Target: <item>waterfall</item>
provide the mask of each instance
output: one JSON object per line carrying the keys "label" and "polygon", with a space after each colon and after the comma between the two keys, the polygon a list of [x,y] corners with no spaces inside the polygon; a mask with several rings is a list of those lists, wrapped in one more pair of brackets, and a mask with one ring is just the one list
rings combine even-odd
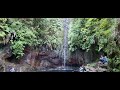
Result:
{"label": "waterfall", "polygon": [[63,51],[64,55],[64,69],[66,66],[66,62],[68,59],[68,33],[70,21],[70,18],[64,18],[63,26],[64,32],[64,53]]}

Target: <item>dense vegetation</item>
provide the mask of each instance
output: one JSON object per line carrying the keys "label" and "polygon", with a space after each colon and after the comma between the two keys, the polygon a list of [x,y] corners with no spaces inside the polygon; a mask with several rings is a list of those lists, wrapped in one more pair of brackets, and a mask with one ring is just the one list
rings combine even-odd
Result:
{"label": "dense vegetation", "polygon": [[[45,44],[48,44],[54,47],[55,47],[60,44],[62,40],[61,41],[62,33],[60,32],[61,30],[61,26],[59,22],[59,20],[55,19],[41,19],[33,18],[35,19],[31,18],[23,19],[22,18],[18,19],[17,18],[15,19],[11,19],[3,18],[1,19],[0,20],[1,24],[0,25],[1,29],[0,33],[0,37],[5,40],[5,38],[8,39],[5,37],[8,37],[9,42],[6,43],[10,43],[11,47],[12,50],[14,55],[15,55],[17,59],[18,58],[22,57],[24,53],[23,53],[25,46],[28,46],[26,45],[33,47],[34,49],[38,46]],[[14,35],[14,39],[12,38],[11,40],[11,34]]]}
{"label": "dense vegetation", "polygon": [[[118,23],[117,19],[107,18],[82,18],[80,19],[74,19],[73,22],[72,27],[70,31],[70,36],[69,40],[70,48],[68,48],[72,51],[77,50],[75,49],[82,48],[83,50],[90,51],[88,50],[93,49],[97,51],[95,52],[100,52],[101,50],[105,53],[106,53],[109,59],[110,70],[116,71],[120,70],[120,48],[118,43],[116,43],[120,41],[119,40],[116,33],[119,33],[116,31],[118,24]],[[94,46],[93,48],[91,47]]]}
{"label": "dense vegetation", "polygon": [[[63,42],[63,32],[62,19],[58,18],[0,18],[0,43],[9,44],[12,50],[12,53],[16,56],[16,60],[17,59],[21,58],[24,54],[24,52],[23,52],[26,46],[30,46],[31,47],[34,49],[36,49],[45,44],[49,45],[52,49],[54,49],[60,46]],[[88,51],[92,49],[96,50],[96,52],[100,52],[101,50],[106,53],[108,58],[109,58],[109,66],[111,71],[119,71],[120,69],[120,50],[119,43],[120,45],[119,32],[119,19],[115,18],[74,18],[76,19],[71,19],[71,21],[69,33],[68,35],[69,39],[68,44],[69,42],[69,50],[72,52],[78,49],[82,49]]]}

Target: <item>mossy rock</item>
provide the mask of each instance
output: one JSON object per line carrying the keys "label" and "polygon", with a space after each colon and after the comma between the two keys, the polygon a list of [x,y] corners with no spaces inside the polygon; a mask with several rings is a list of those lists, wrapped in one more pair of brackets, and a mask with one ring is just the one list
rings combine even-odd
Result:
{"label": "mossy rock", "polygon": [[107,70],[108,66],[108,63],[104,63],[106,64],[100,64],[98,65],[102,68],[106,68]]}
{"label": "mossy rock", "polygon": [[87,66],[94,67],[96,67],[96,63],[90,63],[92,64],[87,64]]}

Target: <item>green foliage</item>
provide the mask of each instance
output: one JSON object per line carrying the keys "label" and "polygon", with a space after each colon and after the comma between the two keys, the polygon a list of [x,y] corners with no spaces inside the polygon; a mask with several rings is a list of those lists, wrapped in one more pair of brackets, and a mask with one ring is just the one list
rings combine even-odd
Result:
{"label": "green foliage", "polygon": [[49,44],[53,46],[54,48],[58,48],[56,47],[63,42],[62,41],[63,34],[61,30],[62,30],[62,27],[60,19],[56,18],[57,19],[53,18],[0,18],[0,38],[5,38],[5,36],[9,36],[9,38],[13,36],[10,36],[12,32],[13,33],[15,34],[14,39],[15,37],[14,41],[13,39],[10,40],[10,44],[11,46],[12,52],[16,57],[18,59],[24,55],[24,52],[23,54],[25,47],[25,46],[38,47],[44,44]]}
{"label": "green foliage", "polygon": [[[119,20],[115,18],[75,18],[73,19],[72,20],[71,25],[68,36],[69,38],[68,45],[69,43],[69,50],[72,52],[76,51],[78,49],[82,49],[88,51],[92,49],[96,50],[98,52],[102,50],[107,53],[107,55],[110,59],[109,64],[111,71],[116,71],[120,70],[120,47],[118,43],[119,41],[120,43],[119,36],[119,30],[116,31],[117,27],[119,23]],[[9,36],[9,38],[13,36],[11,36],[11,32],[15,34],[14,38],[16,39],[11,39],[9,43],[11,47],[13,53],[18,59],[24,55],[23,51],[24,53],[25,46],[38,47],[43,45],[44,44],[48,44],[52,46],[54,48],[56,48],[62,44],[63,40],[63,32],[62,19],[58,18],[0,18],[0,40],[2,40],[6,37]],[[94,48],[92,47],[93,45],[94,47]],[[114,52],[114,56],[113,54]]]}
{"label": "green foliage", "polygon": [[6,34],[4,33],[6,32],[0,31],[0,37],[5,37]]}
{"label": "green foliage", "polygon": [[[114,32],[119,33],[115,31],[118,24],[117,20],[116,18],[112,19],[114,18],[100,18],[102,19],[96,18],[76,18],[75,20],[74,18],[71,29],[69,33],[69,48],[71,52],[75,51],[77,49],[82,49],[88,51],[91,49],[93,49],[92,47],[94,44],[94,50],[97,50],[98,52],[102,50],[107,53],[108,58],[109,57],[113,56],[110,61],[109,63],[110,63],[109,65],[112,70],[112,71],[116,71],[120,70],[120,66],[119,65],[120,59],[116,59],[116,58],[120,58],[120,48],[118,44],[117,45],[117,41],[115,41],[115,38],[117,38],[116,34],[114,34],[116,33]],[[113,54],[114,52],[114,56]]]}
{"label": "green foliage", "polygon": [[37,35],[36,35],[38,39],[39,37],[40,41],[39,42],[43,44],[50,44],[54,47],[56,47],[60,44],[61,44],[63,36],[63,34],[61,30],[62,30],[61,23],[61,21],[59,19],[55,18],[46,18],[48,19],[43,18],[41,19],[36,19],[38,23],[34,24],[37,26],[37,30],[35,31],[37,31]]}
{"label": "green foliage", "polygon": [[[112,19],[106,19],[108,18],[103,19],[91,18],[82,18],[80,19],[75,19],[73,22],[72,28],[70,32],[69,31],[70,35],[69,36],[70,40],[69,45],[70,43],[70,49],[71,51],[71,47],[77,46],[77,48],[83,48],[81,49],[89,51],[88,50],[92,47],[90,46],[96,43],[100,46],[99,47],[98,51],[99,51],[105,47],[105,45],[108,41],[108,39],[111,34],[111,30],[110,29],[112,24],[111,20],[112,22]],[[94,39],[96,38],[97,40]]]}
{"label": "green foliage", "polygon": [[11,47],[13,51],[13,53],[16,57],[17,59],[24,55],[23,51],[25,46],[24,47],[24,42],[20,41],[15,41],[17,42],[13,42]]}
{"label": "green foliage", "polygon": [[87,66],[94,67],[96,66],[96,63],[90,63],[92,64],[87,64]]}
{"label": "green foliage", "polygon": [[109,70],[113,72],[119,72],[120,70],[120,58],[113,58],[109,60],[109,68],[110,66]]}
{"label": "green foliage", "polygon": [[26,45],[33,46],[37,43],[35,43],[36,38],[35,31],[33,31],[30,27],[29,29],[26,25],[25,27],[25,24],[18,21],[13,23],[12,23],[11,27],[13,32],[17,33],[16,34],[16,40],[11,40],[11,48],[13,52],[13,54],[17,57],[15,58],[19,58],[22,57],[24,53],[23,52]]}

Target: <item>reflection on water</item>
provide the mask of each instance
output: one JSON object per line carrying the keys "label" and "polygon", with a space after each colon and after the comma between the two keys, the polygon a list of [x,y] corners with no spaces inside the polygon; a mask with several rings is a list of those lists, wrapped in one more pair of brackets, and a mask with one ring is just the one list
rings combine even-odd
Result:
{"label": "reflection on water", "polygon": [[36,72],[79,72],[79,67],[64,67],[66,68],[60,67],[58,67],[56,68],[45,69],[39,70]]}

